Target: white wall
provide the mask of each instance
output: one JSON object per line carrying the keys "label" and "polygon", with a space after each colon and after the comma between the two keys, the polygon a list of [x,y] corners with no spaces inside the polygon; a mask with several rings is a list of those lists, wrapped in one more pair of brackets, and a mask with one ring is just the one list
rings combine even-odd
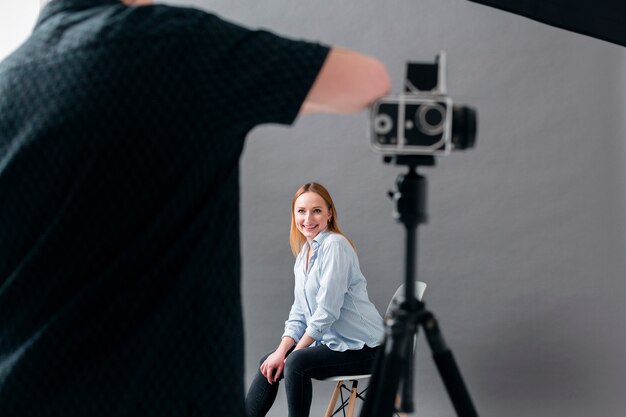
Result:
{"label": "white wall", "polygon": [[8,55],[22,43],[31,32],[39,12],[39,1],[35,0],[13,1],[3,0],[0,4],[0,61]]}

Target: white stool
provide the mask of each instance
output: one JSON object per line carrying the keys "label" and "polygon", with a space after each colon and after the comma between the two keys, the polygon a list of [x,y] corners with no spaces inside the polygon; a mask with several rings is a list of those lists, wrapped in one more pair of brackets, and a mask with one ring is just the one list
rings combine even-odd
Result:
{"label": "white stool", "polygon": [[[357,399],[364,400],[364,394],[368,387],[358,392],[358,380],[370,378],[372,374],[365,374],[363,375],[355,375],[339,376],[322,379],[324,381],[333,381],[337,382],[326,412],[325,417],[331,417],[342,411],[344,417],[353,417],[353,415]],[[386,311],[385,316],[389,316],[395,306],[404,300],[404,283],[396,291],[389,304]],[[415,297],[421,301],[427,285],[424,282],[415,281]],[[343,390],[349,392],[348,399],[344,399]],[[341,403],[336,409],[337,400],[341,397]],[[350,388],[346,385],[346,381],[352,384]]]}
{"label": "white stool", "polygon": [[[336,381],[337,383],[332,394],[325,416],[326,417],[331,417],[341,411],[343,412],[343,417],[353,417],[355,407],[357,398],[363,400],[365,399],[363,395],[368,387],[358,392],[358,381],[362,379],[370,378],[372,374],[366,374],[364,375],[355,375],[331,377],[323,380],[326,381]],[[341,397],[341,404],[335,409],[338,398]],[[344,399],[344,390],[349,393],[348,399]],[[351,386],[349,389],[345,381],[351,382]]]}

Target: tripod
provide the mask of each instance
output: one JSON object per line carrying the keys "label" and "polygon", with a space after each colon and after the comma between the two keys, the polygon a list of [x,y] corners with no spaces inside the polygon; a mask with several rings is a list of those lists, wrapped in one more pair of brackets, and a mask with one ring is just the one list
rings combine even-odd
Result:
{"label": "tripod", "polygon": [[417,173],[418,166],[435,166],[434,156],[396,156],[383,158],[386,164],[394,162],[398,165],[406,165],[410,168],[407,174],[398,176],[397,185],[399,190],[394,193],[390,192],[390,197],[397,201],[397,210],[393,216],[406,227],[405,301],[398,305],[385,323],[384,351],[376,358],[367,396],[360,417],[391,417],[396,410],[395,399],[401,388],[400,405],[396,411],[410,413],[414,412],[413,395],[414,354],[413,347],[419,327],[423,328],[436,365],[456,412],[459,417],[478,417],[451,351],[445,343],[434,315],[426,309],[424,303],[416,299],[415,294],[416,241],[418,224],[427,222],[426,195],[427,189],[426,178]]}

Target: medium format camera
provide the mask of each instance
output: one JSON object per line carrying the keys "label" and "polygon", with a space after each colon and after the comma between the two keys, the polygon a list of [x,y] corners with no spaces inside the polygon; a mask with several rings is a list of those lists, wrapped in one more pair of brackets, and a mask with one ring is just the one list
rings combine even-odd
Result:
{"label": "medium format camera", "polygon": [[370,126],[371,146],[377,152],[393,155],[447,155],[453,150],[469,149],[475,145],[477,120],[476,111],[466,106],[456,106],[446,94],[445,52],[439,52],[434,63],[408,63],[404,94],[384,96],[371,106]]}

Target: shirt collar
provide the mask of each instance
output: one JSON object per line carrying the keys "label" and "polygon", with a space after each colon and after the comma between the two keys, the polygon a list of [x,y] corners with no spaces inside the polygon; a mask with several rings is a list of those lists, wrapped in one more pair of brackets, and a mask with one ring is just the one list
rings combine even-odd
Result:
{"label": "shirt collar", "polygon": [[[313,241],[311,245],[314,251],[323,243],[323,241],[332,233],[326,230],[321,232],[313,239]],[[303,258],[307,252],[309,244],[308,241],[301,247],[300,253],[298,255],[298,259]]]}
{"label": "shirt collar", "polygon": [[41,23],[57,13],[69,10],[80,10],[105,5],[118,5],[122,4],[121,0],[52,0],[42,9],[37,21],[37,25],[41,24]]}
{"label": "shirt collar", "polygon": [[313,250],[316,250],[330,234],[331,232],[325,230],[321,232],[313,239],[312,246]]}

